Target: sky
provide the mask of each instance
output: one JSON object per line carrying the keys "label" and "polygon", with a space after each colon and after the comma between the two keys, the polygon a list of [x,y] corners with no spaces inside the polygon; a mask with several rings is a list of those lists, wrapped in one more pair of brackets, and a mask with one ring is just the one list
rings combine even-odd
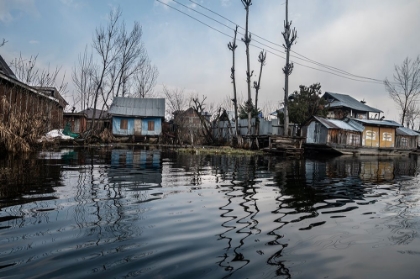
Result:
{"label": "sky", "polygon": [[[245,27],[245,10],[240,0],[194,0],[198,5],[188,0],[158,0],[168,5],[152,0],[0,0],[0,40],[4,39],[8,42],[0,49],[0,53],[8,63],[21,54],[25,59],[38,54],[37,66],[43,68],[59,66],[69,84],[66,99],[71,103],[71,95],[74,89],[71,79],[71,72],[86,46],[91,47],[95,28],[106,24],[110,10],[120,7],[124,21],[129,29],[136,20],[142,26],[144,43],[151,61],[160,70],[156,88],[158,94],[164,84],[170,88],[184,89],[185,94],[195,93],[207,97],[207,102],[217,104],[228,97],[232,98],[233,92],[230,74],[232,63],[232,54],[226,45],[232,40],[234,24]],[[380,80],[393,78],[394,66],[401,64],[406,57],[413,59],[420,55],[420,0],[289,0],[289,17],[298,34],[297,43],[293,45],[291,61],[295,62],[293,72],[289,78],[289,93],[299,89],[299,85],[309,85],[319,82],[323,91],[347,94],[383,111],[387,119],[399,121],[399,113],[382,83],[357,81],[324,72],[331,70],[301,59],[302,55],[313,60],[345,71],[354,75]],[[249,29],[253,33],[250,51],[251,67],[254,72],[252,81],[257,80],[259,72],[258,54],[264,48],[267,52],[267,60],[263,69],[259,99],[259,106],[279,107],[284,97],[284,60],[282,31],[285,18],[285,0],[253,0],[249,15]],[[245,45],[239,40],[244,36],[238,35],[236,55],[236,77],[238,94],[247,98]],[[218,23],[194,11],[204,14],[222,23]]]}

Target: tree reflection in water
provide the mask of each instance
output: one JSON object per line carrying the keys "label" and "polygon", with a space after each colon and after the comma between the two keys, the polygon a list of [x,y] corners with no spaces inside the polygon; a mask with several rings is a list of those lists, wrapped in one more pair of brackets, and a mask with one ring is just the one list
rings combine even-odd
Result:
{"label": "tree reflection in water", "polygon": [[[42,264],[56,261],[65,266],[67,272],[78,277],[96,276],[123,277],[142,275],[153,277],[176,277],[186,271],[191,277],[228,278],[293,277],[310,263],[325,264],[328,252],[348,260],[354,258],[336,251],[350,247],[359,241],[381,241],[381,245],[399,245],[398,252],[407,255],[415,255],[416,241],[420,226],[418,206],[420,199],[417,189],[418,179],[417,161],[409,158],[367,158],[343,157],[328,159],[287,160],[283,158],[264,156],[192,155],[134,149],[97,149],[56,153],[42,153],[34,158],[0,160],[0,204],[2,211],[0,222],[4,252],[0,256],[0,270],[12,275],[18,266],[30,276],[32,271],[41,271],[51,277],[60,275],[58,270],[41,268]],[[356,225],[364,228],[353,229]],[[77,269],[72,265],[77,261]]]}

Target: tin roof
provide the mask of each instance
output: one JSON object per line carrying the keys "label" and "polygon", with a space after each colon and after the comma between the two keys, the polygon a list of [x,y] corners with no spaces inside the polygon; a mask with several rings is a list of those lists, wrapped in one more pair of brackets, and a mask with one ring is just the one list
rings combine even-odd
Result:
{"label": "tin roof", "polygon": [[394,121],[390,120],[386,120],[368,119],[359,119],[355,118],[351,120],[353,120],[361,123],[364,124],[378,126],[397,127],[403,126],[402,125]]}
{"label": "tin roof", "polygon": [[60,105],[64,107],[63,108],[67,106],[68,104],[68,103],[59,92],[55,87],[47,87],[37,86],[33,86],[35,89],[47,95],[47,96],[51,96],[59,100]]}
{"label": "tin roof", "polygon": [[417,132],[408,128],[404,127],[399,127],[396,129],[396,133],[397,135],[410,136],[419,136],[420,134]]}
{"label": "tin roof", "polygon": [[339,129],[344,130],[361,132],[364,130],[363,126],[361,127],[357,125],[351,125],[345,121],[333,119],[328,119],[316,116],[314,116],[315,119],[328,129]]}
{"label": "tin roof", "polygon": [[17,78],[13,72],[5,61],[1,55],[0,56],[0,72],[14,79],[18,79]]}
{"label": "tin roof", "polygon": [[119,97],[115,97],[108,112],[109,114],[114,115],[126,116],[145,117],[165,117],[165,98],[133,98]]}
{"label": "tin roof", "polygon": [[342,107],[346,107],[352,109],[360,111],[379,113],[384,112],[380,110],[369,106],[364,104],[363,103],[358,101],[352,97],[348,95],[336,93],[329,92],[325,92],[323,98],[326,99],[330,98],[334,99],[329,105],[330,108]]}
{"label": "tin roof", "polygon": [[93,108],[88,108],[79,112],[80,113],[85,114],[87,119],[94,119],[92,118],[99,119],[103,119],[108,118],[108,113],[106,110],[102,110],[98,109],[94,110]]}

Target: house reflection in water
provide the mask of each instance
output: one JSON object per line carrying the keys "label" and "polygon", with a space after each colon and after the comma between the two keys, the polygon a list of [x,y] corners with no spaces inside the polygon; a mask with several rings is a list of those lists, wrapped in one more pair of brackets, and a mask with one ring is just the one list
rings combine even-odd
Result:
{"label": "house reflection in water", "polygon": [[417,159],[406,157],[350,157],[342,156],[325,161],[311,160],[307,160],[305,165],[307,181],[312,181],[313,183],[320,182],[326,179],[346,178],[348,180],[352,180],[367,183],[383,183],[390,182],[395,179],[402,179],[406,176],[414,177],[417,172]]}
{"label": "house reflection in water", "polygon": [[157,151],[137,150],[119,149],[113,149],[111,153],[111,167],[108,171],[109,182],[120,185],[126,184],[132,186],[160,187],[162,182],[162,172],[161,153]]}

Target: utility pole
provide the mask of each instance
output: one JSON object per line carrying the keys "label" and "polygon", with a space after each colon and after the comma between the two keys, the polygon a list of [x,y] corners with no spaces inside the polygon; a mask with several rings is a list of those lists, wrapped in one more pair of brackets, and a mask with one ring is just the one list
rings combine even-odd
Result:
{"label": "utility pole", "polygon": [[293,63],[289,63],[290,51],[291,47],[295,41],[297,37],[297,32],[295,28],[291,29],[291,24],[293,23],[288,21],[288,0],[286,0],[286,15],[284,25],[284,32],[282,32],[283,37],[285,42],[283,45],[286,51],[286,64],[283,70],[285,77],[284,100],[284,130],[283,135],[288,136],[289,125],[288,102],[288,76],[292,73],[293,69]]}

